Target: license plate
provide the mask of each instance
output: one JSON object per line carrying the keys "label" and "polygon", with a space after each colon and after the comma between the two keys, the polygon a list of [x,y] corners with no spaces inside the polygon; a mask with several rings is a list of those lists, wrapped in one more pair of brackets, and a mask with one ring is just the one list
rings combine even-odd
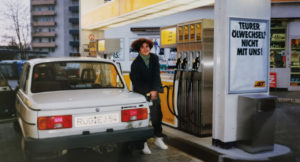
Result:
{"label": "license plate", "polygon": [[75,117],[75,127],[81,127],[98,126],[110,124],[119,123],[120,121],[119,113],[106,113],[108,114],[93,115],[85,116]]}

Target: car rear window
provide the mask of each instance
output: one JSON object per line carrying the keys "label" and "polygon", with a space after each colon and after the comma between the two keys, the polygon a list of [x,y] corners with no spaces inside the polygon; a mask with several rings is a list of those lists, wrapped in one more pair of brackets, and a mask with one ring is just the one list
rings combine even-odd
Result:
{"label": "car rear window", "polygon": [[111,88],[124,88],[124,85],[114,65],[110,63],[100,62],[75,62],[65,61],[63,62],[58,62],[44,63],[35,65],[33,69],[32,78],[31,91],[34,93],[49,91],[67,90],[82,89],[88,89]]}

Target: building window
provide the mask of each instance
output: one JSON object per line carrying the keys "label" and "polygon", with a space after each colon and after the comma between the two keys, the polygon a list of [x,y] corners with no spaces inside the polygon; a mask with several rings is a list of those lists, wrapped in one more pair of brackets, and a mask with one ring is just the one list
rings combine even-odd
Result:
{"label": "building window", "polygon": [[48,42],[55,42],[55,38],[48,38]]}
{"label": "building window", "polygon": [[48,31],[51,32],[55,32],[55,28],[48,28]]}
{"label": "building window", "polygon": [[48,10],[54,11],[54,6],[50,6],[49,5]]}
{"label": "building window", "polygon": [[72,47],[72,52],[75,53],[79,51],[79,49],[75,47]]}
{"label": "building window", "polygon": [[79,40],[79,36],[78,35],[74,35],[72,36],[74,41],[78,41]]}
{"label": "building window", "polygon": [[79,24],[77,24],[71,23],[73,28],[79,28]]}

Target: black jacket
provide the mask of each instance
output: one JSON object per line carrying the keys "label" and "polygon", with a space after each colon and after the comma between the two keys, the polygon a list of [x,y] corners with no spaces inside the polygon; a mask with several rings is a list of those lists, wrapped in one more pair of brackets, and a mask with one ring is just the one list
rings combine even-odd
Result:
{"label": "black jacket", "polygon": [[133,87],[133,91],[141,94],[145,95],[151,91],[155,91],[159,92],[162,86],[161,82],[160,73],[160,68],[159,59],[157,55],[150,53],[149,68],[145,65],[145,63],[139,54],[136,59],[135,59],[131,65],[130,79],[131,79]]}

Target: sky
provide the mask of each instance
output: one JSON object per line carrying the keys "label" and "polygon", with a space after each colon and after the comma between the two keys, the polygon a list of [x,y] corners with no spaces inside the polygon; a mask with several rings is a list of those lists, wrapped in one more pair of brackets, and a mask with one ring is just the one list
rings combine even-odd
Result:
{"label": "sky", "polygon": [[3,37],[5,35],[13,35],[13,32],[6,29],[10,27],[10,26],[8,22],[11,21],[8,18],[3,15],[3,12],[7,11],[7,8],[5,6],[6,1],[17,1],[17,2],[29,7],[30,5],[30,0],[0,0],[0,45],[6,45],[7,43]]}

